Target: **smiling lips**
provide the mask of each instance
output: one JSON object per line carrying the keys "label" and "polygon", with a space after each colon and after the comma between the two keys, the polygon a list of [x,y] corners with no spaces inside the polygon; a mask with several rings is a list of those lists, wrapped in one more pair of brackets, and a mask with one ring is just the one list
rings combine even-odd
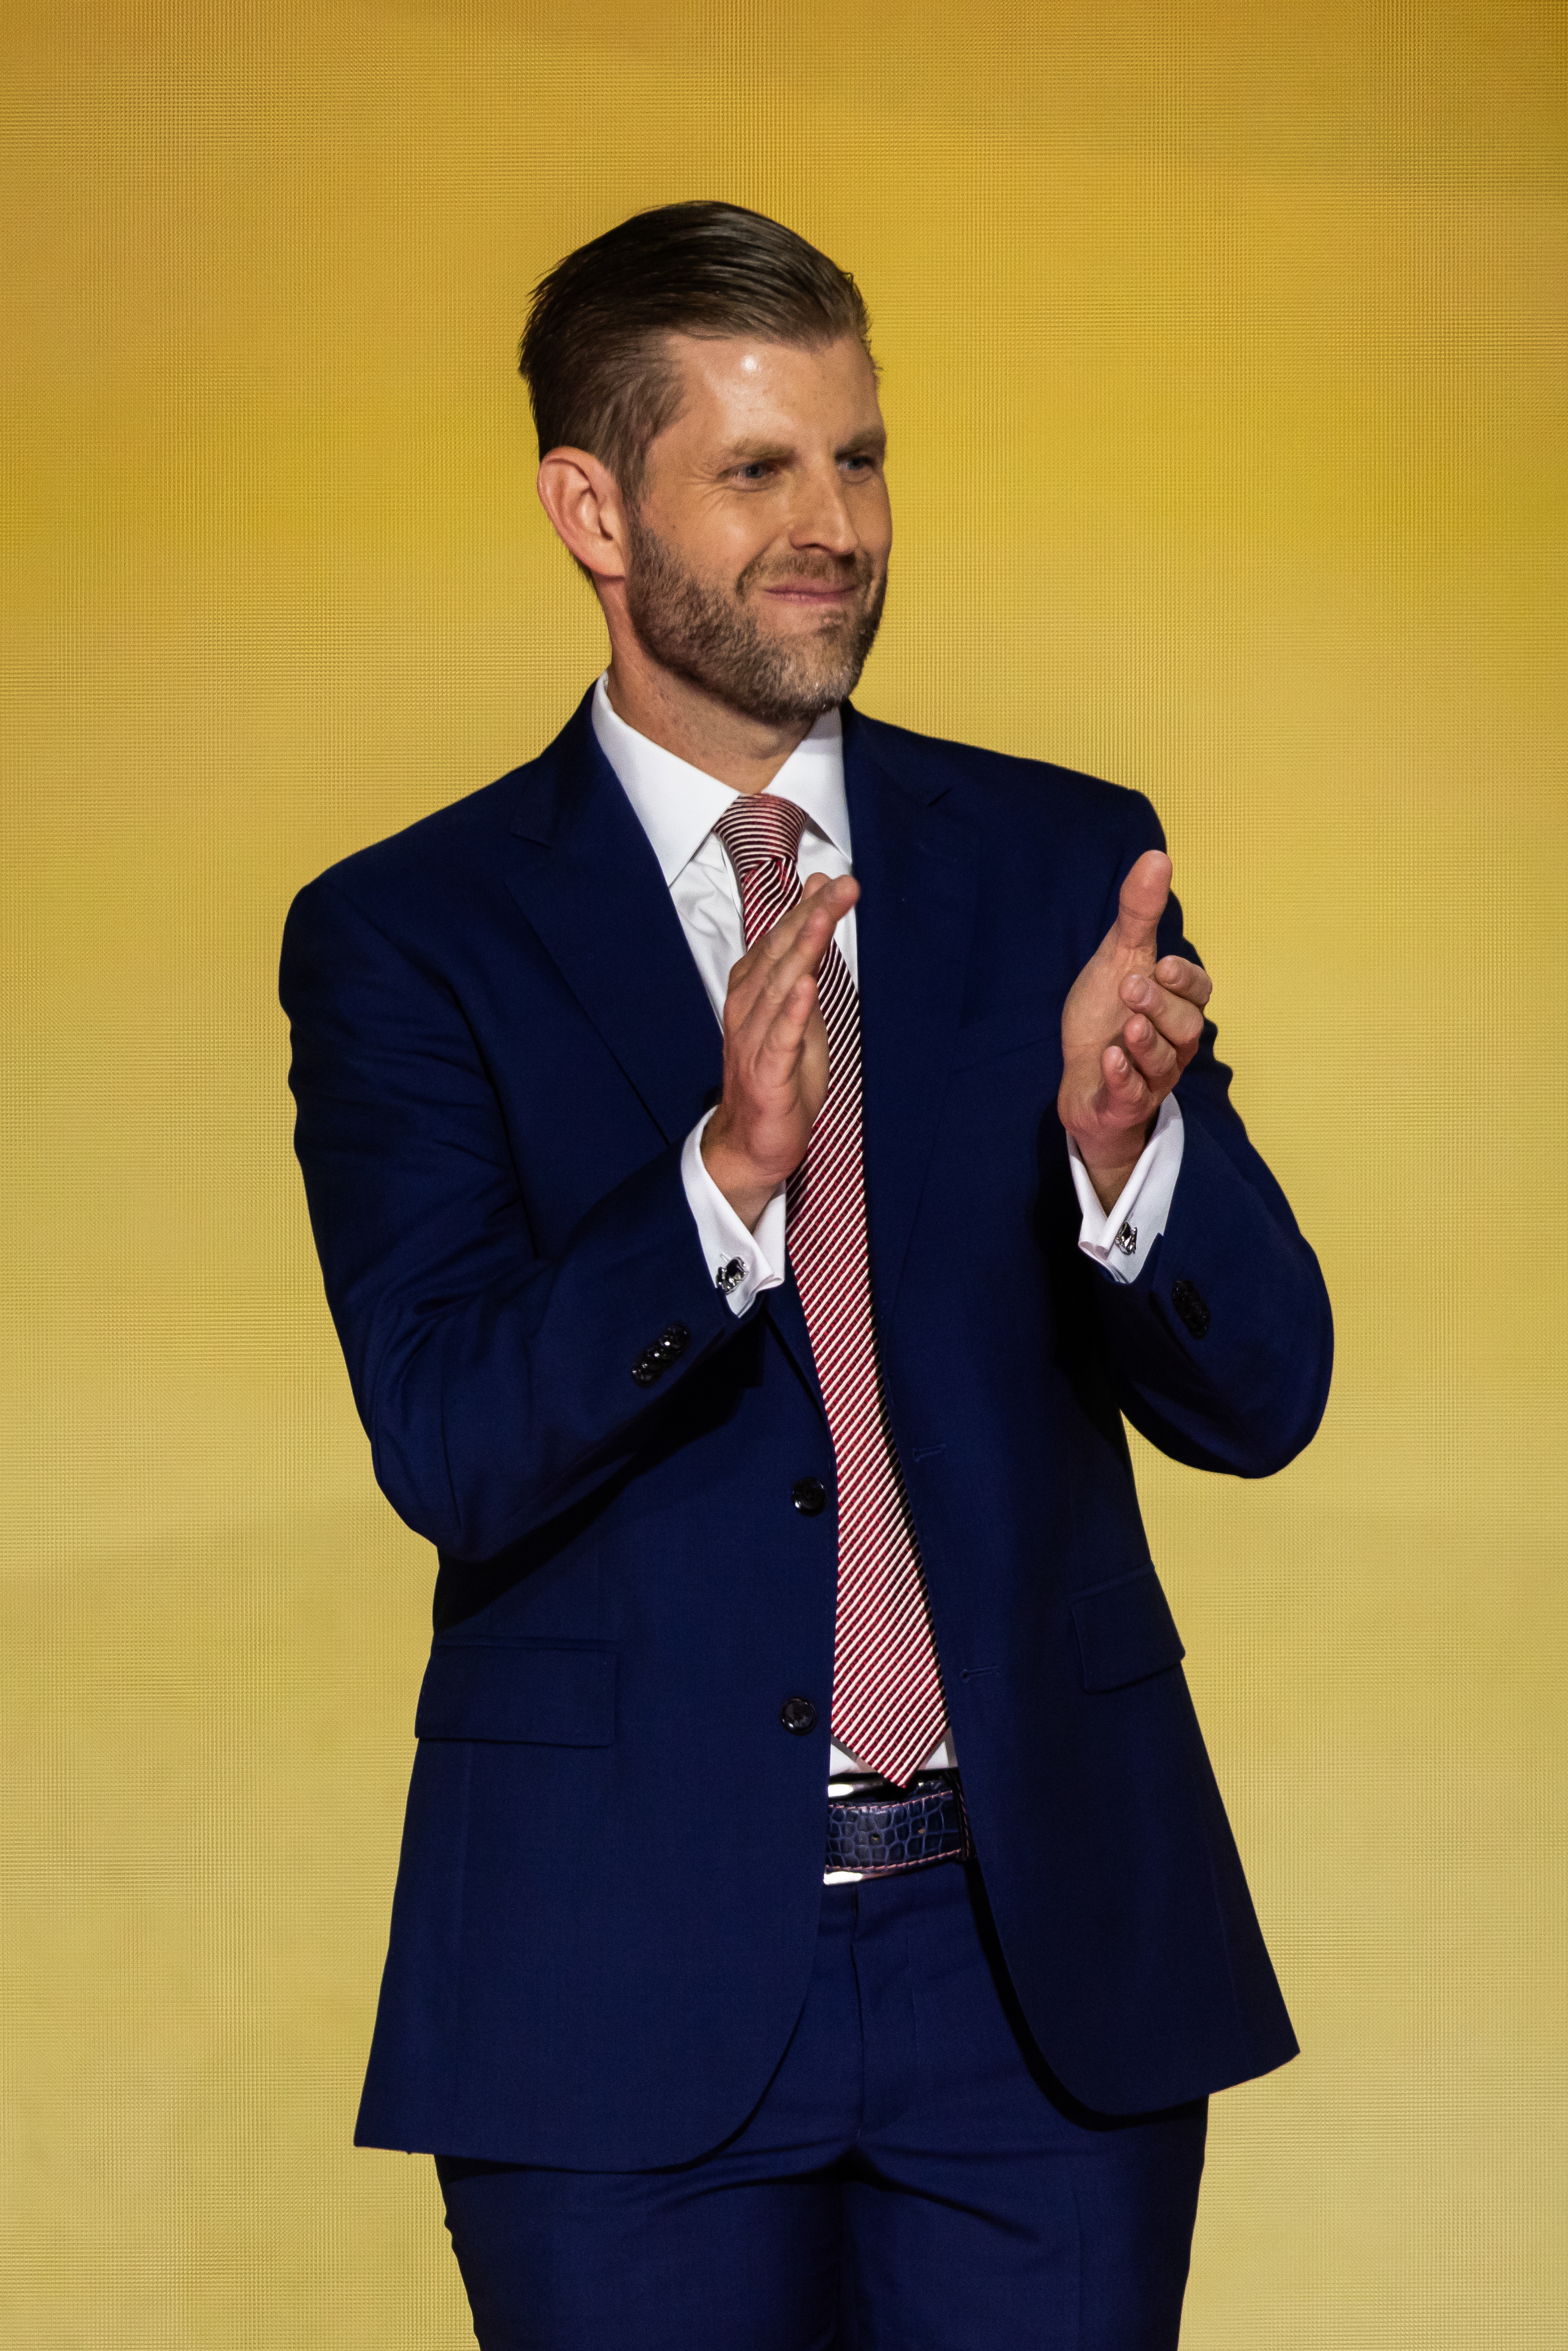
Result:
{"label": "smiling lips", "polygon": [[769,596],[803,603],[838,604],[859,592],[862,584],[859,580],[825,580],[812,575],[787,577],[768,586],[764,591]]}

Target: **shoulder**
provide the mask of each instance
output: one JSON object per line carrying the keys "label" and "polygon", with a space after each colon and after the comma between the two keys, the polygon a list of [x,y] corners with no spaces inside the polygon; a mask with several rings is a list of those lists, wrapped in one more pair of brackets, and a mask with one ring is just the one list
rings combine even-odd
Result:
{"label": "shoulder", "polygon": [[455,939],[473,925],[484,907],[507,899],[504,876],[512,871],[523,836],[546,841],[566,827],[592,789],[596,773],[590,716],[591,687],[558,735],[535,758],[329,866],[298,894],[289,918],[292,928],[315,906],[352,912],[397,936],[412,935],[429,945]]}
{"label": "shoulder", "polygon": [[334,862],[298,892],[287,912],[281,946],[279,985],[291,1010],[311,987],[337,992],[348,974],[375,975],[376,984],[400,991],[414,974],[447,991],[476,959],[482,963],[491,944],[517,933],[517,908],[507,883],[517,846],[512,836],[537,788],[542,758],[528,763]]}
{"label": "shoulder", "polygon": [[899,783],[927,799],[943,799],[950,808],[977,824],[984,833],[1005,833],[1017,840],[1050,840],[1060,852],[1080,845],[1086,852],[1115,856],[1135,843],[1137,850],[1153,844],[1159,837],[1158,819],[1143,793],[1048,760],[1022,757],[918,733],[855,713],[852,721],[854,734],[873,760]]}
{"label": "shoulder", "polygon": [[349,903],[372,918],[439,904],[450,897],[453,887],[493,870],[538,761],[517,768],[332,863],[299,892],[296,906],[318,898]]}

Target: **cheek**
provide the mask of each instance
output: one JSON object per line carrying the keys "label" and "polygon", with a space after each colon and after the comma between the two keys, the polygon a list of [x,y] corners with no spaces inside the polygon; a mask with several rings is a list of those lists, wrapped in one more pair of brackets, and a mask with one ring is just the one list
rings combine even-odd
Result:
{"label": "cheek", "polygon": [[744,597],[759,581],[769,580],[790,569],[796,559],[788,518],[775,513],[768,517],[747,517],[754,526],[746,529],[737,528],[728,544],[727,569],[724,574],[726,586],[734,585]]}
{"label": "cheek", "polygon": [[862,544],[879,565],[886,561],[894,537],[892,509],[886,484],[880,482],[874,485],[866,485],[851,501],[851,510]]}
{"label": "cheek", "polygon": [[724,507],[699,511],[686,517],[677,549],[683,561],[697,578],[711,587],[730,594],[749,572],[765,570],[779,550],[788,548],[788,524],[771,501],[759,498],[754,501],[727,501]]}

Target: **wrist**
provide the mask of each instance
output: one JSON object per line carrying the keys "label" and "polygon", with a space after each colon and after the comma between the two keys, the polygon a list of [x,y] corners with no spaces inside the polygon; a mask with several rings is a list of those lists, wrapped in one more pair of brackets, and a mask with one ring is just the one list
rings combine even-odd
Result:
{"label": "wrist", "polygon": [[1108,1215],[1124,1190],[1137,1163],[1135,1158],[1123,1165],[1103,1167],[1092,1165],[1085,1160],[1084,1165],[1096,1196],[1103,1210]]}
{"label": "wrist", "polygon": [[753,1231],[783,1180],[759,1168],[752,1156],[732,1142],[720,1125],[722,1109],[709,1123],[703,1134],[700,1147],[703,1163],[711,1180],[748,1231]]}
{"label": "wrist", "polygon": [[1146,1147],[1154,1123],[1152,1119],[1111,1136],[1102,1134],[1087,1137],[1068,1130],[1101,1206],[1108,1214],[1131,1177]]}

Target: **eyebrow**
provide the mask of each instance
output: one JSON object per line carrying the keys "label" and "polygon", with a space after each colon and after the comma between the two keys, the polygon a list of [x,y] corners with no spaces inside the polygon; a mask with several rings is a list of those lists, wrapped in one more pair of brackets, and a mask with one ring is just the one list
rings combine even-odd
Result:
{"label": "eyebrow", "polygon": [[[786,443],[758,439],[741,441],[729,444],[722,454],[726,464],[789,459],[795,453],[791,445]],[[879,454],[885,453],[888,438],[885,428],[871,427],[862,434],[849,436],[835,451],[835,455],[841,456],[874,450]]]}

